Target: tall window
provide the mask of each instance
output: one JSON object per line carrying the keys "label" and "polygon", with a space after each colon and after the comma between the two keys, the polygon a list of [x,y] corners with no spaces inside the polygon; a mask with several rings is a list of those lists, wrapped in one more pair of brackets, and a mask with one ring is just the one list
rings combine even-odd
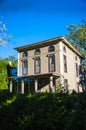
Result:
{"label": "tall window", "polygon": [[75,56],[75,60],[77,61],[77,56]]}
{"label": "tall window", "polygon": [[28,74],[28,61],[26,60],[24,61],[22,61],[22,74],[24,75]]}
{"label": "tall window", "polygon": [[35,64],[35,74],[40,73],[40,68],[41,70],[40,65],[40,58],[38,58],[34,60]]}
{"label": "tall window", "polygon": [[55,49],[54,45],[50,45],[48,49],[48,52],[52,52],[56,50]]}
{"label": "tall window", "polygon": [[78,64],[76,62],[76,76],[78,77],[79,72],[78,71]]}
{"label": "tall window", "polygon": [[63,56],[63,60],[64,64],[64,72],[67,73],[67,58],[64,54]]}
{"label": "tall window", "polygon": [[36,55],[40,54],[40,49],[39,48],[35,49],[34,55],[35,54]]}
{"label": "tall window", "polygon": [[28,52],[26,51],[24,52],[23,53],[23,57],[27,57],[28,56]]}
{"label": "tall window", "polygon": [[66,47],[64,45],[63,50],[66,54]]}
{"label": "tall window", "polygon": [[55,57],[56,56],[52,55],[50,56],[49,57],[49,72],[54,72],[55,70]]}

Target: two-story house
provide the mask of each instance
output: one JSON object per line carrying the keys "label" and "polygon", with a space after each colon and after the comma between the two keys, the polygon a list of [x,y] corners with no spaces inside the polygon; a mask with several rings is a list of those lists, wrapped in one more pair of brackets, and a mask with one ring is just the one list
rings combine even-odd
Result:
{"label": "two-story house", "polygon": [[57,37],[51,39],[28,45],[15,48],[18,52],[18,77],[20,77],[20,82],[18,87],[18,91],[21,91],[23,94],[25,91],[34,92],[39,92],[37,91],[43,92],[48,91],[46,92],[52,91],[54,92],[58,90],[59,86],[64,86],[65,91],[67,92],[67,91],[71,92],[74,90],[78,92],[83,90],[80,84],[79,69],[81,65],[81,59],[82,57],[80,53],[63,37]]}

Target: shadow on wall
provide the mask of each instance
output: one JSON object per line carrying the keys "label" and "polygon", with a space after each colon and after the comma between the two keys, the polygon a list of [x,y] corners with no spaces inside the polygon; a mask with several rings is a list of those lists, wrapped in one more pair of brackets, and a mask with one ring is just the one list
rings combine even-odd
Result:
{"label": "shadow on wall", "polygon": [[[79,85],[80,87],[81,85],[82,89],[83,92],[86,91],[86,70],[81,67],[83,66],[80,66],[79,69],[80,80]],[[79,91],[79,90],[78,89],[78,91]]]}

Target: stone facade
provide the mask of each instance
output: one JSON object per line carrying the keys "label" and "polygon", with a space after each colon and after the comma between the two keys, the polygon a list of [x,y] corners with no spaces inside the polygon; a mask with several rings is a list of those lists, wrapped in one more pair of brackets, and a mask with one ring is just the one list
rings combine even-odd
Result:
{"label": "stone facade", "polygon": [[[64,89],[67,91],[72,92],[72,90],[79,91],[80,91],[81,93],[82,89],[79,83],[80,83],[80,80],[79,69],[81,65],[81,59],[82,57],[78,51],[63,37],[59,37],[55,38],[29,45],[16,48],[15,48],[18,52],[18,77],[22,77],[23,83],[22,81],[21,90],[23,94],[24,92],[24,90],[27,85],[25,87],[25,84],[30,84],[29,85],[30,91],[32,90],[36,92],[41,92],[50,91],[54,92],[57,90],[58,90],[59,85],[64,86]],[[26,79],[28,79],[26,83]]]}

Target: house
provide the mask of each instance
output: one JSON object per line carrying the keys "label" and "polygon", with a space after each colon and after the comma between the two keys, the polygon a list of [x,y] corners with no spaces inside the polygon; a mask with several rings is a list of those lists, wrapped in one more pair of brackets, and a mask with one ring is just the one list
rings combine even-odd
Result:
{"label": "house", "polygon": [[[82,88],[80,84],[80,75],[79,70],[81,66],[81,61],[82,57],[80,53],[63,37],[57,37],[55,38],[49,39],[47,40],[32,44],[15,48],[18,52],[18,74],[19,80],[18,91],[22,92],[20,93],[29,92],[47,92],[51,91],[54,92],[58,90],[59,86],[64,86],[64,91],[67,92],[71,93],[74,90],[78,92],[82,92]],[[11,85],[11,90],[12,88],[12,83]]]}

